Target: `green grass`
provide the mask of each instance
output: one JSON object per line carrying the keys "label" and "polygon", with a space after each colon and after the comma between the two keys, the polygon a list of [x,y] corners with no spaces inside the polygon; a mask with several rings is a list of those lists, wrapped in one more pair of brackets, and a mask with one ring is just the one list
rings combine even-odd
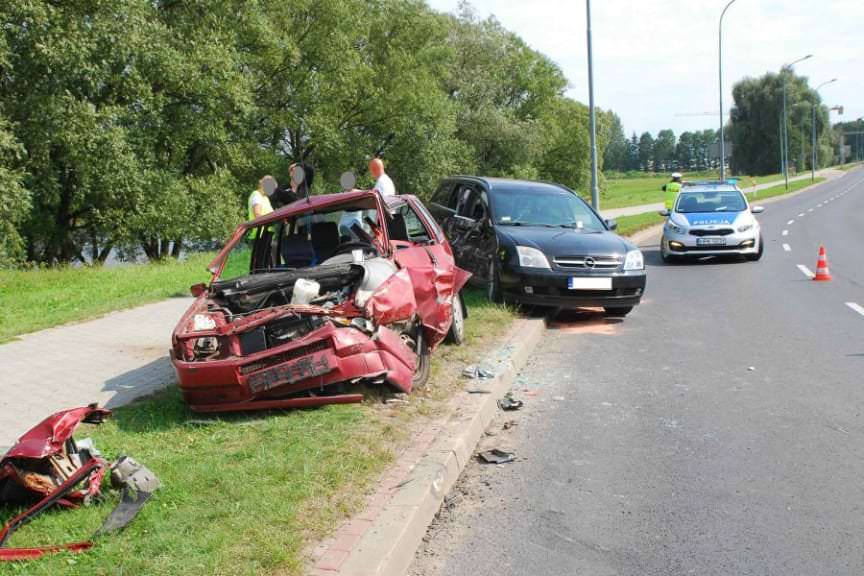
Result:
{"label": "green grass", "polygon": [[756,193],[748,193],[746,197],[753,203],[769,198],[792,193],[807,187],[813,185],[823,182],[826,178],[818,177],[812,182],[810,178],[790,182],[788,192],[785,187],[784,183],[761,190]]}
{"label": "green grass", "polygon": [[[660,203],[664,201],[663,185],[670,181],[668,173],[648,176],[607,178],[607,188],[600,194],[600,203],[604,210],[646,204]],[[738,185],[743,189],[756,185],[781,180],[783,175],[779,173],[761,176],[735,176],[738,180]],[[716,171],[684,173],[684,180],[707,180],[720,178]]]}
{"label": "green grass", "polygon": [[852,162],[837,166],[834,168],[844,171],[848,171],[864,165],[864,163],[860,162]]}
{"label": "green grass", "polygon": [[[203,419],[188,411],[175,387],[115,411],[115,417],[102,426],[83,426],[75,437],[91,436],[107,458],[126,452],[153,470],[164,484],[123,533],[101,538],[94,549],[81,554],[62,553],[31,562],[0,564],[0,574],[56,575],[61,574],[209,575],[214,574],[302,574],[304,548],[327,535],[361,505],[363,497],[376,478],[394,458],[394,452],[423,417],[441,411],[444,400],[465,382],[457,376],[466,362],[473,362],[508,329],[515,315],[511,309],[491,304],[477,291],[467,290],[466,343],[462,346],[442,345],[433,355],[433,380],[427,388],[411,393],[409,406],[383,406],[377,389],[367,390],[367,401],[361,404]],[[110,501],[76,510],[51,510],[14,534],[9,546],[53,544],[89,538],[114,506],[116,493]],[[0,522],[4,522],[16,511],[0,509]]]}
{"label": "green grass", "polygon": [[[617,233],[623,236],[631,235],[637,232],[663,222],[666,219],[655,212],[649,212],[647,213],[617,218],[618,226]],[[826,179],[817,177],[813,183],[810,179],[795,181],[790,183],[789,191],[787,192],[784,184],[777,185],[760,191],[756,194],[747,194],[748,198],[751,202],[756,203],[760,200],[795,192],[814,184],[822,182]]]}
{"label": "green grass", "polygon": [[649,212],[647,213],[621,217],[616,219],[618,223],[618,227],[616,231],[619,235],[627,236],[661,223],[666,219],[655,212]]}
{"label": "green grass", "polygon": [[0,270],[0,308],[4,311],[0,318],[0,342],[7,341],[18,335],[74,321],[86,319],[115,310],[127,308],[169,297],[189,295],[189,285],[210,280],[206,267],[212,258],[212,253],[192,254],[186,261],[107,267],[66,267],[23,270]]}

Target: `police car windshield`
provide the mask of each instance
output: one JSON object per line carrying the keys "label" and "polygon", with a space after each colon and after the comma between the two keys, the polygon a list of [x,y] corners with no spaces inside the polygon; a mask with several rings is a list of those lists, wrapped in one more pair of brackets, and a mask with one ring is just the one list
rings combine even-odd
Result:
{"label": "police car windshield", "polygon": [[746,210],[746,202],[743,196],[739,191],[732,190],[730,191],[703,191],[683,192],[679,194],[676,207],[676,212],[683,213],[728,212],[740,212]]}
{"label": "police car windshield", "polygon": [[572,193],[562,189],[533,187],[534,188],[513,188],[496,190],[491,196],[492,206],[496,224],[500,225],[553,227],[570,228],[587,232],[599,232],[606,228],[583,200]]}

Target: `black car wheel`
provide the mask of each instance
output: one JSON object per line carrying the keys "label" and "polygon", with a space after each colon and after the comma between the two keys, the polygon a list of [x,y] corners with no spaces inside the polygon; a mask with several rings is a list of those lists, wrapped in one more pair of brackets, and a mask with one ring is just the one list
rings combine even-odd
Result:
{"label": "black car wheel", "polygon": [[611,317],[624,317],[632,311],[633,307],[629,306],[630,307],[604,307],[604,315]]}
{"label": "black car wheel", "polygon": [[417,356],[415,371],[412,380],[412,389],[425,387],[428,381],[431,371],[431,352],[424,339],[422,325],[418,325],[414,340],[414,349]]}
{"label": "black car wheel", "polygon": [[487,297],[491,302],[500,303],[503,301],[501,289],[500,273],[495,260],[491,260],[489,268],[489,280],[487,284]]}
{"label": "black car wheel", "polygon": [[460,345],[465,341],[465,309],[463,299],[461,293],[454,296],[451,308],[452,319],[450,329],[447,336],[447,342]]}

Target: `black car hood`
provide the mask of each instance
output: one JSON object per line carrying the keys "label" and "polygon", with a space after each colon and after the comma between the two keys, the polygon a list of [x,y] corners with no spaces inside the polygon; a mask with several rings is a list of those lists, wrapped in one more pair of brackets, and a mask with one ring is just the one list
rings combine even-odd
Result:
{"label": "black car hood", "polygon": [[573,229],[563,228],[554,228],[535,226],[497,226],[496,230],[502,239],[509,239],[512,244],[537,248],[550,257],[571,256],[609,256],[616,254],[622,256],[629,250],[636,249],[633,245],[616,234],[608,231],[598,232],[584,232]]}

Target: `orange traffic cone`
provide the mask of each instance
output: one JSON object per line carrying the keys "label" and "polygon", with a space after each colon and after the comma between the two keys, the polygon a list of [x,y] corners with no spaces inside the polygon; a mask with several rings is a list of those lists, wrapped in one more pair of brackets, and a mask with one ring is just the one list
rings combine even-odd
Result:
{"label": "orange traffic cone", "polygon": [[829,271],[826,251],[824,246],[820,246],[817,263],[817,267],[815,275],[813,278],[814,281],[830,281],[832,278]]}

